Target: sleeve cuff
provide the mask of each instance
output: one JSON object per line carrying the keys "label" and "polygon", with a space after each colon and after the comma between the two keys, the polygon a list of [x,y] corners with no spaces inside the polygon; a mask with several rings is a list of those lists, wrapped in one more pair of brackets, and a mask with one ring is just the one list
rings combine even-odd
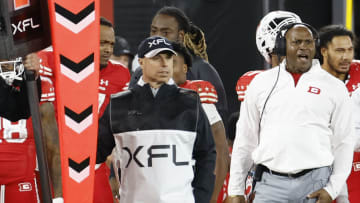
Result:
{"label": "sleeve cuff", "polygon": [[206,114],[210,124],[211,125],[215,124],[217,122],[222,120],[221,117],[218,112],[215,105],[213,104],[202,103],[202,108],[203,106],[204,111]]}
{"label": "sleeve cuff", "polygon": [[324,189],[328,192],[332,199],[333,200],[335,200],[338,195],[339,194],[335,192],[337,191],[333,191],[329,186],[326,186]]}
{"label": "sleeve cuff", "polygon": [[64,201],[62,197],[56,197],[58,198],[54,198],[52,201],[52,203],[64,203]]}
{"label": "sleeve cuff", "polygon": [[229,187],[228,194],[230,196],[236,196],[237,195],[242,196],[246,195],[244,193],[244,191],[238,190],[231,190]]}

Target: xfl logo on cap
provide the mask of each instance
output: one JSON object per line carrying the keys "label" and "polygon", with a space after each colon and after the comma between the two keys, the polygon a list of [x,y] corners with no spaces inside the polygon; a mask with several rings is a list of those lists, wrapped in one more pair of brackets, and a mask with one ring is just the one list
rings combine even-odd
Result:
{"label": "xfl logo on cap", "polygon": [[19,191],[22,192],[31,191],[32,190],[32,186],[31,183],[27,182],[23,182],[25,183],[20,183],[18,184],[19,188]]}
{"label": "xfl logo on cap", "polygon": [[165,39],[158,38],[160,39],[155,39],[151,42],[148,42],[149,46],[150,49],[154,44],[155,46],[161,44],[162,43],[168,45],[172,45],[168,43],[165,41]]}
{"label": "xfl logo on cap", "polygon": [[14,10],[17,10],[30,6],[30,0],[13,0],[14,2]]}

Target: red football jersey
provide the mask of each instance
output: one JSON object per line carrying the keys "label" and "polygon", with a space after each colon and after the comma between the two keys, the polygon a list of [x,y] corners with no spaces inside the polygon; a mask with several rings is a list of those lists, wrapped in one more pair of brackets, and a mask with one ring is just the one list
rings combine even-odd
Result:
{"label": "red football jersey", "polygon": [[253,79],[256,75],[263,71],[264,70],[254,70],[256,71],[251,71],[247,72],[240,77],[237,82],[236,88],[237,96],[238,94],[238,99],[239,101],[243,101],[244,100],[246,91],[248,86]]}
{"label": "red football jersey", "polygon": [[45,76],[51,78],[54,82],[54,78],[53,69],[55,65],[53,52],[51,48],[48,48],[48,49],[38,52],[37,54],[40,59],[40,75]]}
{"label": "red football jersey", "polygon": [[197,92],[200,97],[201,103],[205,103],[214,104],[218,102],[218,96],[215,88],[210,82],[201,80],[194,80],[192,81],[188,80],[183,84],[179,86],[182,88],[184,88],[193,90]]}
{"label": "red football jersey", "polygon": [[[128,69],[122,65],[113,61],[109,61],[108,66],[100,70],[99,77],[99,119],[105,110],[110,100],[110,95],[118,92],[123,91],[128,88],[128,84],[131,77]],[[53,73],[54,67],[54,58],[53,53],[50,48],[50,50],[44,50],[37,53],[41,60],[41,65],[40,70],[40,74],[48,77],[55,81],[54,72]],[[54,105],[56,108],[56,101]]]}
{"label": "red football jersey", "polygon": [[[55,67],[54,56],[53,52],[52,47],[50,47],[46,49],[39,52],[37,52],[37,54],[40,59],[40,75],[44,77],[48,78],[52,81],[54,89],[56,85],[55,82],[55,78],[54,71]],[[57,115],[57,102],[54,97],[54,99],[53,103],[55,114],[56,115]],[[57,121],[58,118],[55,115]]]}
{"label": "red football jersey", "polygon": [[[354,155],[353,160],[353,164],[350,176],[348,177],[347,182],[349,197],[349,201],[352,203],[360,202],[360,183],[359,185],[360,179],[360,152],[355,152]],[[347,79],[345,83],[348,90],[350,94],[360,86],[360,61],[358,60],[354,60],[351,64]]]}
{"label": "red football jersey", "polygon": [[[7,184],[15,181],[19,181],[28,178],[33,178],[34,174],[34,170],[36,165],[36,154],[35,143],[33,134],[32,119],[23,119],[16,122],[10,122],[9,120],[0,117],[0,185]],[[41,102],[54,101],[55,97],[54,90],[53,86],[50,80],[46,78],[41,78],[42,85],[42,89]]]}
{"label": "red football jersey", "polygon": [[100,76],[99,81],[100,79],[99,88],[99,119],[104,112],[108,103],[109,103],[110,99],[110,95],[119,92],[126,90],[128,86],[130,79],[130,74],[127,68],[119,64],[109,61],[108,66],[100,70]]}

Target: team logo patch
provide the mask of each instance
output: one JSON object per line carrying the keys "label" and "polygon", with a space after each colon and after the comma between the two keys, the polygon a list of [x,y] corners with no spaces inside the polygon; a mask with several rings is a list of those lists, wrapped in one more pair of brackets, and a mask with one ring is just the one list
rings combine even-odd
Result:
{"label": "team logo patch", "polygon": [[316,94],[320,94],[321,91],[320,88],[310,86],[308,92],[311,93]]}
{"label": "team logo patch", "polygon": [[100,81],[100,85],[104,86],[108,86],[109,85],[109,81],[107,80],[101,79]]}
{"label": "team logo patch", "polygon": [[30,0],[14,0],[14,10],[17,10],[30,6]]}
{"label": "team logo patch", "polygon": [[360,171],[360,162],[354,162],[353,165],[353,170],[356,171]]}
{"label": "team logo patch", "polygon": [[20,193],[21,192],[25,192],[30,191],[32,190],[32,186],[31,183],[27,182],[23,182],[25,183],[20,183],[18,184],[19,188]]}

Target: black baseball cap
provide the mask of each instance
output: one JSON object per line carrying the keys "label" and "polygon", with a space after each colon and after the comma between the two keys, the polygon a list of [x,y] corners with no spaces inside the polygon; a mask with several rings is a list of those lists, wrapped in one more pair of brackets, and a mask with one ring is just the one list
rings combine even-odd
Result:
{"label": "black baseball cap", "polygon": [[141,58],[151,58],[164,51],[168,51],[176,55],[176,53],[173,48],[172,44],[170,41],[163,37],[158,36],[155,36],[147,38],[141,42],[138,48],[138,57]]}

